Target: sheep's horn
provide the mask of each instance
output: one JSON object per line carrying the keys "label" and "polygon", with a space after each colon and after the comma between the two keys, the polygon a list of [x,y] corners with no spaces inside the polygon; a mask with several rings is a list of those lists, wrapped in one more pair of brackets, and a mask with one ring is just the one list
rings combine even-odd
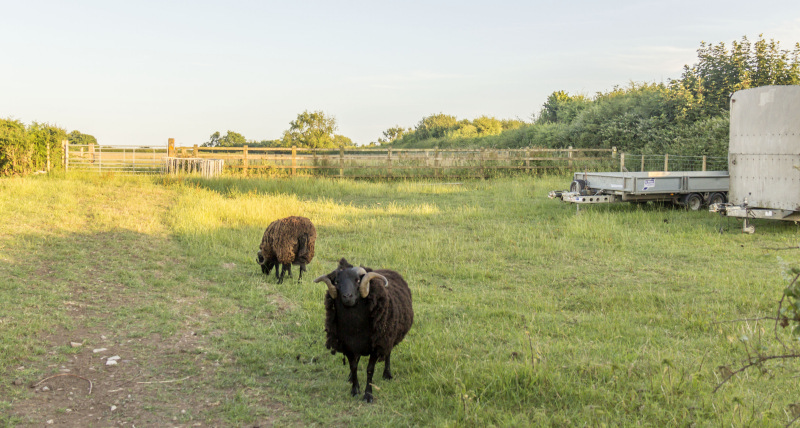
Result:
{"label": "sheep's horn", "polygon": [[327,275],[322,275],[314,280],[313,282],[317,283],[323,281],[328,284],[328,292],[331,297],[331,298],[336,299],[338,294],[336,288],[332,283],[328,277]]}
{"label": "sheep's horn", "polygon": [[383,279],[385,287],[388,287],[388,280],[382,275],[378,273],[374,272],[370,272],[365,274],[361,281],[359,288],[359,291],[362,298],[366,298],[369,293],[369,284],[372,278],[378,278]]}

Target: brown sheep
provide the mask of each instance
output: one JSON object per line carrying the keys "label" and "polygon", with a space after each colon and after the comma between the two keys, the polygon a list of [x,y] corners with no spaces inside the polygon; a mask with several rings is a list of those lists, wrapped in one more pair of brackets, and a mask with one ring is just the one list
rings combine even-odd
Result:
{"label": "brown sheep", "polygon": [[374,270],[367,267],[353,267],[344,258],[339,261],[339,267],[331,273],[318,277],[314,282],[325,282],[329,287],[324,301],[326,312],[325,329],[327,337],[326,346],[333,353],[340,352],[348,358],[350,368],[351,396],[359,395],[360,389],[357,373],[358,365],[361,356],[369,355],[365,393],[362,400],[373,403],[372,382],[376,361],[385,361],[383,379],[392,379],[390,357],[394,346],[401,342],[411,328],[414,318],[411,293],[407,283],[399,273],[385,269]]}
{"label": "brown sheep", "polygon": [[306,265],[311,262],[314,256],[316,236],[316,231],[314,226],[308,218],[296,216],[291,216],[271,222],[265,231],[257,255],[257,261],[265,275],[269,273],[274,265],[276,267],[275,274],[279,284],[282,282],[286,273],[291,277],[291,264],[300,265],[298,283],[302,277],[302,273],[306,271]]}

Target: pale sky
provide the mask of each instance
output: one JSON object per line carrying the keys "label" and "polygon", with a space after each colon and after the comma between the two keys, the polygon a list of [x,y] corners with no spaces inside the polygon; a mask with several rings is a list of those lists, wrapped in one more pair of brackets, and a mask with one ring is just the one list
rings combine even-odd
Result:
{"label": "pale sky", "polygon": [[599,1],[334,1],[120,1],[0,0],[0,118],[49,124],[95,136],[104,145],[165,145],[169,137],[182,147],[205,143],[213,132],[236,131],[250,140],[278,139],[300,112],[320,110],[336,118],[339,133],[362,145],[378,139],[390,126],[413,127],[425,116],[443,113],[470,120],[483,115],[529,121],[540,109],[549,94],[558,90],[590,96],[632,82],[664,82],[681,77],[682,66],[694,64],[701,41],[729,44],[746,36],[753,42],[761,35],[779,41],[783,49],[791,50],[800,39],[800,0],[654,1],[615,0]]}

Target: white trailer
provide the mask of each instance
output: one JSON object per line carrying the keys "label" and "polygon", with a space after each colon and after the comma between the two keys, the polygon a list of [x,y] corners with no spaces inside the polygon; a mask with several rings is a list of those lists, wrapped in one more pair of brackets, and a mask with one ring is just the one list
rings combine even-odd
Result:
{"label": "white trailer", "polygon": [[596,172],[575,173],[569,191],[551,191],[548,196],[552,198],[558,198],[565,202],[580,204],[589,204],[627,202],[635,202],[639,203],[651,201],[668,202],[687,207],[692,210],[699,210],[702,206],[726,203],[729,184],[729,177],[727,171],[676,171],[670,172],[653,171],[649,172]]}
{"label": "white trailer", "polygon": [[743,232],[754,233],[754,227],[747,221],[751,219],[770,219],[800,222],[800,86],[766,86],[738,91],[732,95],[730,102],[730,136],[728,166],[730,177],[729,202],[710,205],[710,211],[743,219]]}

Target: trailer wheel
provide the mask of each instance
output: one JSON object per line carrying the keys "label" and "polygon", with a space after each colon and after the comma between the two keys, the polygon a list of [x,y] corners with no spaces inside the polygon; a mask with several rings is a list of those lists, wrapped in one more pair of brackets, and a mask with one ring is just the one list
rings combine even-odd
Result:
{"label": "trailer wheel", "polygon": [[578,193],[579,194],[583,195],[586,188],[586,184],[585,180],[576,179],[571,183],[570,188],[570,192]]}
{"label": "trailer wheel", "polygon": [[710,195],[708,199],[708,204],[709,206],[715,204],[722,204],[728,201],[724,193],[716,192]]}
{"label": "trailer wheel", "polygon": [[697,211],[702,207],[703,203],[703,199],[701,195],[697,193],[690,193],[684,197],[683,204],[686,208],[693,211]]}

